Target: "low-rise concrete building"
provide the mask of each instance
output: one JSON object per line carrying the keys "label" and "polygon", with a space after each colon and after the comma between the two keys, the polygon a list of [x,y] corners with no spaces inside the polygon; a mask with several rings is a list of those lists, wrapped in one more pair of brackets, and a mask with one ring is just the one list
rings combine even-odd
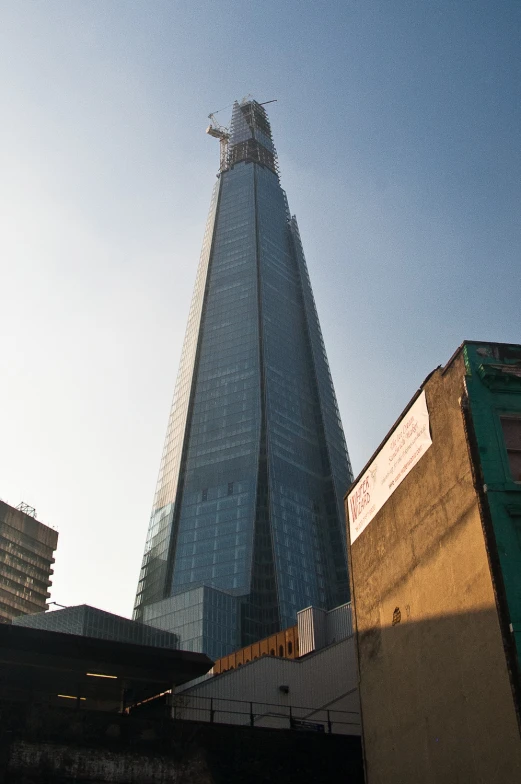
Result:
{"label": "low-rise concrete building", "polygon": [[442,782],[481,782],[502,784],[521,780],[519,652],[521,645],[521,346],[465,342],[445,366],[437,368],[426,380],[356,480],[346,497],[352,601],[358,653],[361,707],[367,784],[426,784]]}

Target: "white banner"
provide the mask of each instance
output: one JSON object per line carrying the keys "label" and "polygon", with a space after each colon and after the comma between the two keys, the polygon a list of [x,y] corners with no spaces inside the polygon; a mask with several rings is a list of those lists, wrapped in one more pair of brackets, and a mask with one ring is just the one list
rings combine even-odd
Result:
{"label": "white banner", "polygon": [[423,391],[381,449],[378,454],[348,496],[348,508],[351,545],[375,516],[403,480],[424,454],[432,443],[429,426],[429,417],[426,401],[425,391]]}

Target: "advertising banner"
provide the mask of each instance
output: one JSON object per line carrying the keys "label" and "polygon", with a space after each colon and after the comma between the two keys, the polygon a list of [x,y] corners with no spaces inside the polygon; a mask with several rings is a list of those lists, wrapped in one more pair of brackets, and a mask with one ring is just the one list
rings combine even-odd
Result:
{"label": "advertising banner", "polygon": [[351,545],[355,541],[379,511],[395,490],[432,444],[429,425],[429,417],[424,390],[385,443],[373,461],[348,496],[348,509]]}

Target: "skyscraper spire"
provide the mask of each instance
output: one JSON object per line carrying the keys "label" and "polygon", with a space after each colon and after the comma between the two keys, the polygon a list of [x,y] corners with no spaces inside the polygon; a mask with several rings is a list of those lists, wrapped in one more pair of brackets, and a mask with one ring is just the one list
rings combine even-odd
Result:
{"label": "skyscraper spire", "polygon": [[177,632],[182,645],[216,657],[294,623],[297,611],[311,604],[329,608],[348,600],[348,587],[342,498],[351,481],[351,471],[296,220],[289,213],[285,194],[280,185],[276,153],[266,110],[253,99],[234,104],[227,151],[213,194],[164,449],[136,599],[135,616]]}

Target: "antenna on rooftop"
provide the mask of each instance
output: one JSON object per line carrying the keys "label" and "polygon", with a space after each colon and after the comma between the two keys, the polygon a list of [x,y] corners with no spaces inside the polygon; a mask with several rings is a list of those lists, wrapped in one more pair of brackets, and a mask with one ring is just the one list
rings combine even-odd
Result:
{"label": "antenna on rooftop", "polygon": [[20,502],[20,503],[16,508],[23,513],[36,519],[37,514],[35,508],[31,506],[24,502]]}

